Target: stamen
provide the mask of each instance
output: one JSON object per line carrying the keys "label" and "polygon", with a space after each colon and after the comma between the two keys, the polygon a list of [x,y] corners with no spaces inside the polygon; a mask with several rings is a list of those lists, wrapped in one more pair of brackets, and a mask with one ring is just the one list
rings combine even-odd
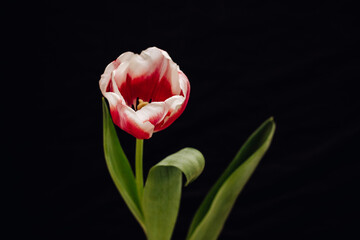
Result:
{"label": "stamen", "polygon": [[137,110],[141,110],[140,109],[148,104],[149,104],[149,102],[145,102],[141,99],[139,99],[138,102],[139,102],[137,106]]}

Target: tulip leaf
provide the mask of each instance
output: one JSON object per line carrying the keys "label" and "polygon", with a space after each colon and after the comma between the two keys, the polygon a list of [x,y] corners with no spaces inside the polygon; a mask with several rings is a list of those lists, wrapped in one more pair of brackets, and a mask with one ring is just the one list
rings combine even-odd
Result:
{"label": "tulip leaf", "polygon": [[197,178],[201,173],[204,167],[205,163],[203,155],[198,150],[191,148],[185,148],[169,156],[151,168],[148,175],[144,189],[143,198],[143,208],[148,240],[170,240],[175,225],[180,203],[182,179],[182,172],[187,179],[186,185]]}
{"label": "tulip leaf", "polygon": [[271,117],[262,124],[248,139],[238,152],[235,157],[209,192],[203,201],[196,213],[190,226],[187,238],[189,240],[210,240],[217,239],[234,204],[238,196],[249,179],[269,147],[275,130],[275,124],[272,117]]}
{"label": "tulip leaf", "polygon": [[134,216],[140,224],[145,231],[144,219],[140,202],[136,186],[135,179],[132,169],[118,139],[116,131],[110,114],[105,100],[102,97],[103,115],[103,144],[106,163],[111,176],[117,188],[128,207]]}

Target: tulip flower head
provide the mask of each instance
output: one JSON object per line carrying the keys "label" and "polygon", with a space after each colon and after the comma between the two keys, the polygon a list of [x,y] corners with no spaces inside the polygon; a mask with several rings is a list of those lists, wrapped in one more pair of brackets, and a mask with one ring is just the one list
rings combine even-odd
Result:
{"label": "tulip flower head", "polygon": [[151,137],[153,133],[165,129],[177,119],[183,112],[188,102],[190,90],[190,85],[186,76],[172,60],[166,51],[160,49],[155,47],[151,47],[141,52],[140,55],[129,52],[125,52],[107,66],[99,82],[100,88],[103,95],[108,101],[113,122],[123,130],[139,139],[147,139]]}

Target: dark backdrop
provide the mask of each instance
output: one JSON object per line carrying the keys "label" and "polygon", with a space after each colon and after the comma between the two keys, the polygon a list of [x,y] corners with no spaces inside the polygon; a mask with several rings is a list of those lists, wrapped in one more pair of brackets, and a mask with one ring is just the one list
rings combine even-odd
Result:
{"label": "dark backdrop", "polygon": [[[11,160],[18,168],[12,176],[14,198],[9,206],[15,234],[53,239],[145,239],[141,229],[130,213],[117,191],[106,168],[102,147],[102,121],[101,98],[98,82],[107,64],[126,51],[138,53],[153,45],[167,51],[188,77],[191,84],[190,102],[182,116],[166,130],[155,134],[150,140],[145,141],[144,159],[145,171],[166,156],[186,146],[195,147],[203,153],[206,159],[206,167],[201,177],[183,190],[180,212],[173,239],[184,239],[192,216],[207,192],[248,136],[268,117],[274,116],[277,128],[271,147],[237,201],[219,239],[324,239],[335,236],[341,239],[348,239],[358,232],[358,200],[356,196],[359,189],[358,173],[360,169],[358,148],[360,133],[358,88],[354,85],[359,78],[359,55],[357,51],[358,13],[352,4],[340,1],[308,4],[299,3],[283,4],[255,1],[241,1],[236,4],[227,3],[205,4],[192,1],[132,3],[119,1],[110,3],[103,1],[94,4],[75,5],[53,4],[34,6],[23,23],[30,25],[26,37],[33,42],[24,42],[32,53],[26,60],[35,73],[24,79],[31,94],[15,111],[23,116],[15,119],[24,130],[21,140],[21,148],[11,148]],[[133,160],[134,138],[119,129],[119,138],[129,158]]]}

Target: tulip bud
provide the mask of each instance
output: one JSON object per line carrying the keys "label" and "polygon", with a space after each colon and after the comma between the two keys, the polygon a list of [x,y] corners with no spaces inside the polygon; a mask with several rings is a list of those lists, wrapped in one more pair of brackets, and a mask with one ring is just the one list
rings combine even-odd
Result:
{"label": "tulip bud", "polygon": [[153,133],[165,129],[181,115],[187,104],[190,92],[190,85],[186,76],[172,60],[166,51],[160,49],[155,47],[151,47],[141,52],[140,56],[131,52],[126,52],[122,54],[114,61],[109,64],[102,75],[99,83],[102,94],[108,100],[113,121],[119,127],[130,134],[139,139],[147,139],[151,137]]}

